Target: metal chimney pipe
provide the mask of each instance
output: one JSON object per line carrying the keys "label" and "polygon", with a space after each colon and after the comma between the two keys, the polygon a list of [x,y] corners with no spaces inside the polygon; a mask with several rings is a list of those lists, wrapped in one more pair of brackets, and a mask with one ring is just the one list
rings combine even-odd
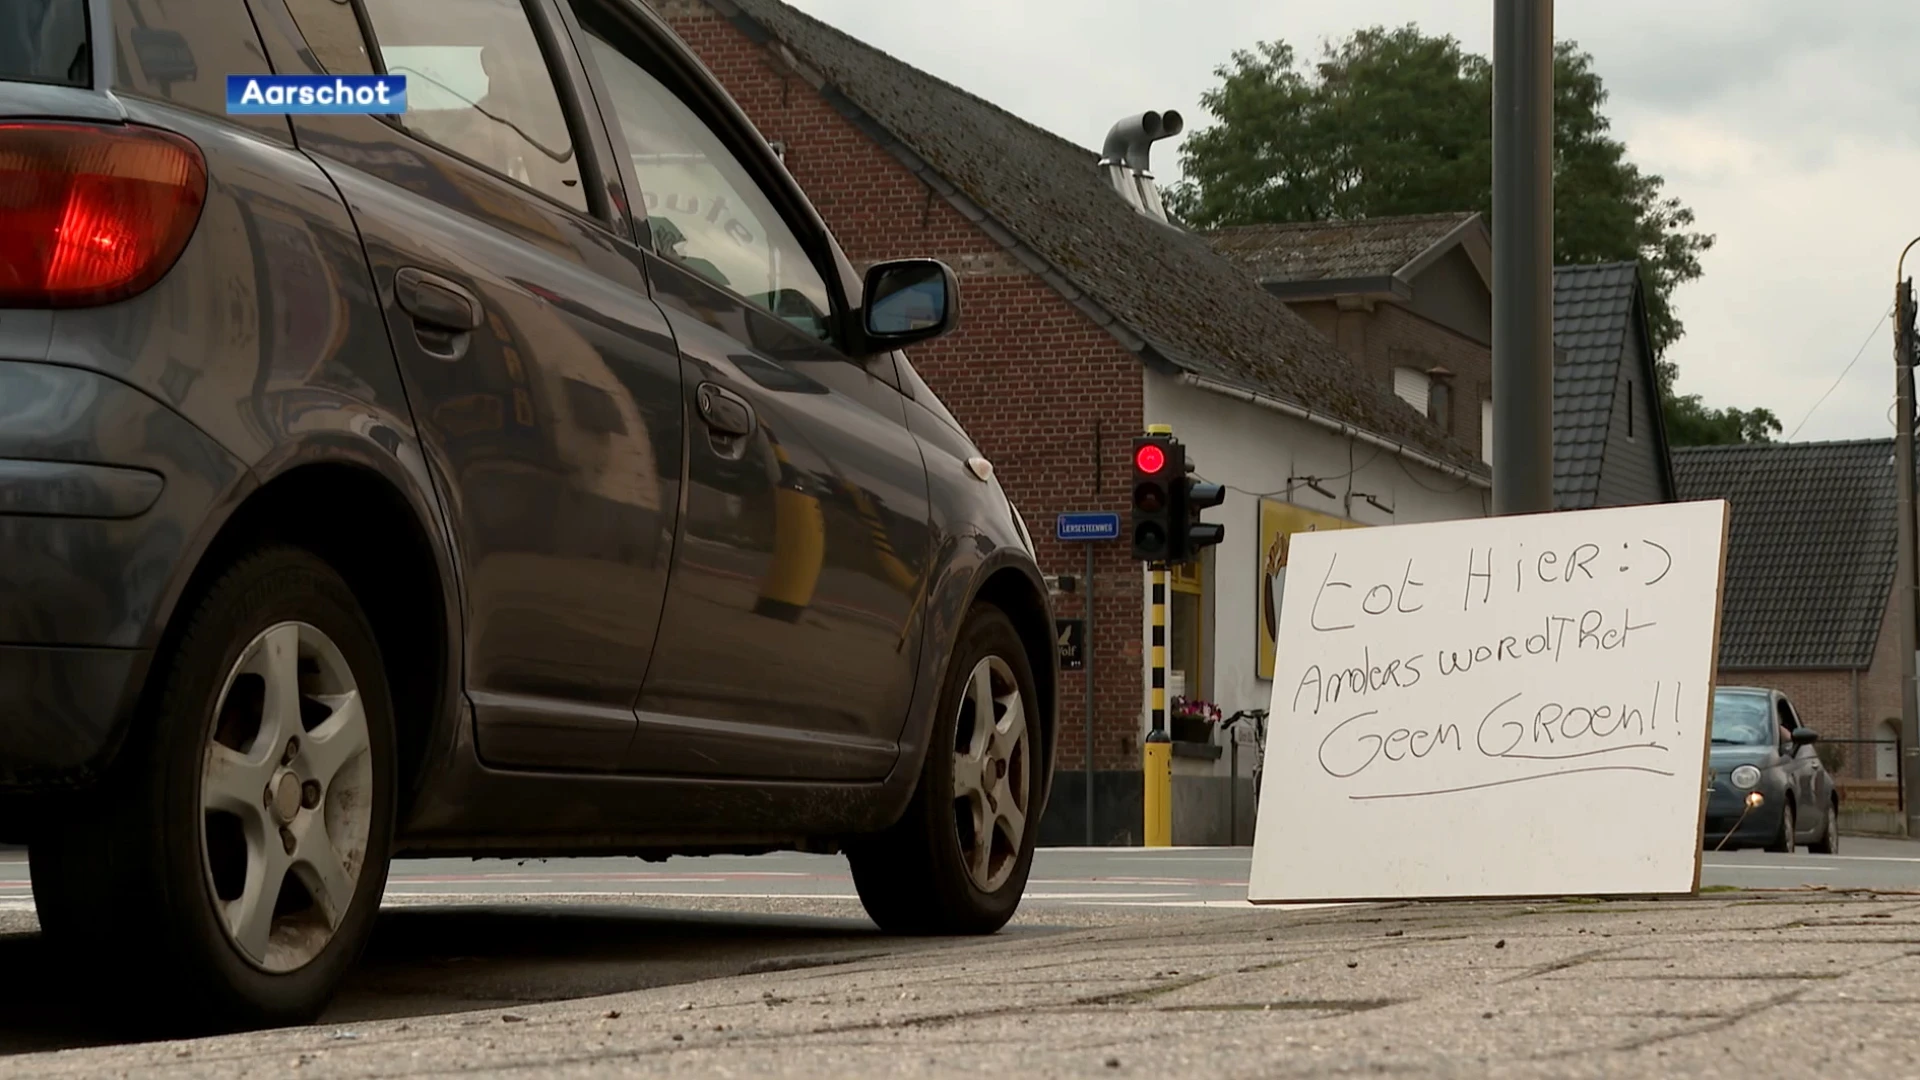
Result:
{"label": "metal chimney pipe", "polygon": [[1136,153],[1130,151],[1128,159],[1129,167],[1144,177],[1150,175],[1149,160],[1152,143],[1179,135],[1184,129],[1184,122],[1180,112],[1169,110],[1160,114],[1159,130],[1137,144]]}
{"label": "metal chimney pipe", "polygon": [[1139,168],[1134,163],[1136,159],[1145,161],[1145,147],[1150,141],[1159,137],[1162,130],[1162,116],[1159,112],[1149,111],[1124,118],[1115,124],[1106,138],[1101,162],[1102,166],[1126,165],[1131,168]]}

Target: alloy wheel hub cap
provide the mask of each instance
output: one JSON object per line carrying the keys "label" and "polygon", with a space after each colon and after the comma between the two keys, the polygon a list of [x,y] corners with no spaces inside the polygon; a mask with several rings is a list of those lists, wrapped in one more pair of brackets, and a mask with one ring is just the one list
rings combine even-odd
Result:
{"label": "alloy wheel hub cap", "polygon": [[199,794],[203,874],[218,921],[235,950],[250,964],[271,974],[300,970],[321,955],[350,911],[368,855],[374,810],[373,773],[368,723],[354,675],[337,645],[310,623],[286,622],[265,629],[246,646],[226,678],[207,730]]}
{"label": "alloy wheel hub cap", "polygon": [[279,823],[283,825],[291,823],[301,808],[301,780],[292,771],[282,771],[272,789],[272,810]]}
{"label": "alloy wheel hub cap", "polygon": [[1029,732],[1019,686],[1006,662],[995,655],[981,659],[970,675],[956,717],[953,763],[955,822],[961,854],[975,888],[994,893],[1007,883],[1018,861],[1026,833],[1031,777]]}

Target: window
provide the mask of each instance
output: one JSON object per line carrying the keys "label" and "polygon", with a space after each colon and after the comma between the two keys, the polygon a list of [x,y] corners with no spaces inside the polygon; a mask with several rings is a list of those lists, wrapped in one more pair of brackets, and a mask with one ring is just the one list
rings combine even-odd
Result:
{"label": "window", "polygon": [[0,80],[14,80],[84,87],[91,85],[92,71],[87,0],[12,0],[0,6]]}
{"label": "window", "polygon": [[408,78],[408,111],[397,119],[405,129],[580,212],[588,211],[577,158],[557,90],[521,0],[366,0],[365,9],[387,71]]}
{"label": "window", "polygon": [[1634,385],[1631,379],[1626,382],[1626,403],[1627,407],[1626,420],[1626,434],[1629,439],[1633,439],[1635,435],[1635,410],[1636,399],[1634,393]]}
{"label": "window", "polygon": [[1428,412],[1431,381],[1427,374],[1420,369],[1411,367],[1397,367],[1394,371],[1394,392],[1408,402],[1418,411],[1424,414]]}
{"label": "window", "polygon": [[[832,301],[827,285],[802,244],[745,166],[729,151],[718,134],[659,80],[592,28],[587,30],[590,49],[608,88],[611,109],[624,133],[657,253],[740,295],[821,341],[832,339]],[[594,11],[580,10],[583,24],[593,21]]]}
{"label": "window", "polygon": [[1481,404],[1481,455],[1484,462],[1491,463],[1493,443],[1493,403],[1489,400],[1483,400]]}
{"label": "window", "polygon": [[1430,388],[1428,414],[1429,418],[1445,431],[1451,433],[1453,429],[1449,384],[1444,379],[1434,379]]}
{"label": "window", "polygon": [[288,8],[304,38],[324,71],[330,74],[371,74],[373,68],[362,31],[353,8],[336,0],[288,0]]}

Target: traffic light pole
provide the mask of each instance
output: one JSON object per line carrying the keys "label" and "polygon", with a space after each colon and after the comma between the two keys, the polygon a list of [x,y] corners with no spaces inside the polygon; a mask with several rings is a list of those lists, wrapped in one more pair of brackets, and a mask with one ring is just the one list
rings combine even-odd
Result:
{"label": "traffic light pole", "polygon": [[1171,845],[1171,744],[1166,725],[1166,610],[1167,570],[1162,563],[1151,568],[1150,729],[1144,745],[1144,847],[1167,847]]}
{"label": "traffic light pole", "polygon": [[1223,485],[1195,481],[1185,450],[1167,425],[1151,425],[1144,436],[1134,438],[1132,501],[1132,558],[1149,567],[1151,584],[1149,730],[1143,744],[1143,834],[1145,847],[1171,846],[1171,743],[1166,720],[1167,568],[1191,562],[1204,549],[1223,540],[1225,526],[1198,521],[1199,511],[1221,505],[1226,495]]}

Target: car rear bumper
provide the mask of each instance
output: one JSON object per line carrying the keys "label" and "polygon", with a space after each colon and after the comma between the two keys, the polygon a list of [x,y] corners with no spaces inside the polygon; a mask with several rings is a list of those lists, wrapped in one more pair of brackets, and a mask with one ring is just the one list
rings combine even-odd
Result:
{"label": "car rear bumper", "polygon": [[146,656],[161,631],[162,610],[216,502],[230,491],[244,467],[177,412],[107,374],[56,364],[0,357],[0,792],[83,781],[114,746],[130,704],[132,683],[144,674]]}
{"label": "car rear bumper", "polygon": [[129,649],[0,645],[0,788],[60,788],[89,778],[91,767],[107,754],[117,737],[123,701],[146,657],[142,651]]}

